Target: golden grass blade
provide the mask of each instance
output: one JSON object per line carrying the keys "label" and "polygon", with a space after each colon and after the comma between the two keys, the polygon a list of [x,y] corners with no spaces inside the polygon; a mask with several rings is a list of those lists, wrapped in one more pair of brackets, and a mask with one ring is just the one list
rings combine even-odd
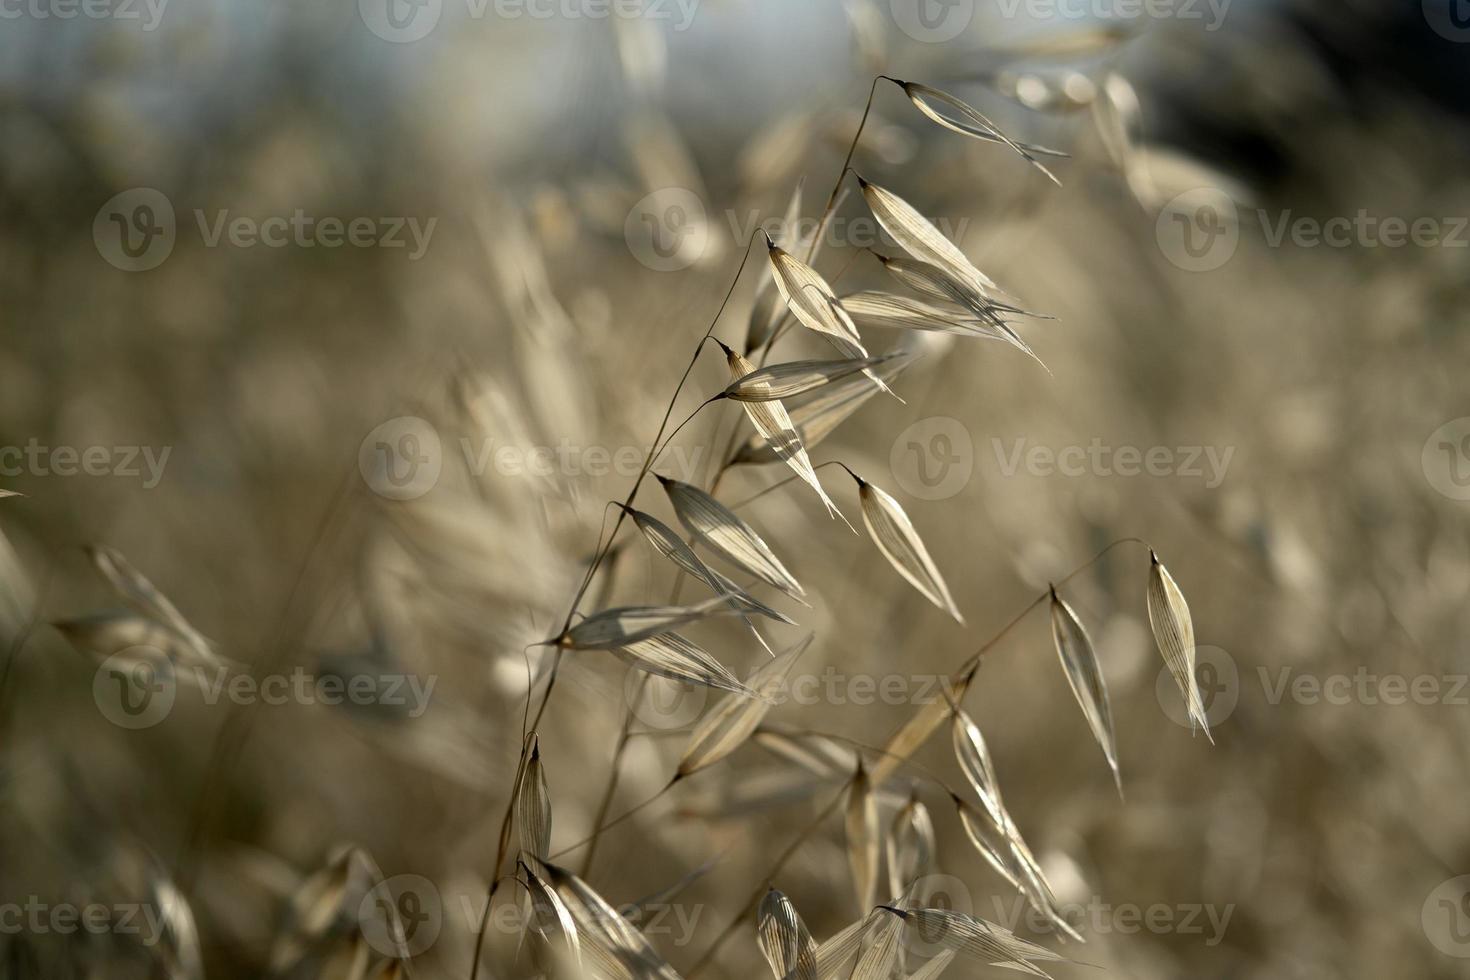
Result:
{"label": "golden grass blade", "polygon": [[650,606],[620,607],[604,610],[587,617],[554,642],[567,649],[608,649],[625,646],[684,625],[722,612],[727,613],[734,611],[734,603],[729,596],[719,596],[691,606]]}
{"label": "golden grass blade", "polygon": [[1061,957],[1049,949],[1019,938],[1004,928],[957,910],[921,908],[902,910],[898,914],[924,937],[934,936],[945,948],[988,964],[1016,963],[1026,972],[1043,977],[1048,975],[1031,965],[1030,960],[1061,961]]}
{"label": "golden grass blade", "polygon": [[719,594],[731,596],[741,610],[762,615],[788,625],[795,625],[793,620],[759,600],[717,570],[712,568],[695,554],[671,528],[651,516],[629,508],[640,528],[659,551],[690,574],[705,581]]}
{"label": "golden grass blade", "polygon": [[[815,490],[831,515],[840,517],[851,526],[825,492],[813,468],[801,438],[781,401],[743,403],[743,407],[752,424],[778,457],[789,465],[801,479]],[[719,344],[726,354],[732,376],[736,381],[755,371],[755,365],[725,345]]]}
{"label": "golden grass blade", "polygon": [[850,348],[854,344],[864,357],[859,335],[849,319],[843,316],[835,294],[825,279],[810,266],[791,255],[767,237],[768,254],[772,276],[780,294],[793,314],[803,325],[833,341],[844,341]]}
{"label": "golden grass blade", "polygon": [[1195,672],[1195,641],[1191,615],[1186,600],[1171,575],[1150,548],[1150,569],[1147,596],[1148,613],[1153,633],[1164,660],[1184,696],[1187,710],[1193,723],[1199,726],[1213,743]]}
{"label": "golden grass blade", "polygon": [[203,980],[204,974],[199,936],[193,911],[188,901],[171,880],[160,873],[151,878],[149,885],[153,906],[157,910],[162,932],[152,948],[164,975],[170,980]]}
{"label": "golden grass blade", "polygon": [[551,922],[555,922],[566,946],[569,961],[581,966],[581,945],[579,931],[569,909],[555,890],[531,867],[531,863],[541,866],[541,859],[528,863],[522,860],[521,867],[526,877],[539,934],[546,936],[547,927]]}
{"label": "golden grass blade", "polygon": [[659,481],[668,496],[678,518],[687,530],[712,550],[745,572],[799,600],[806,594],[799,583],[781,563],[767,544],[750,525],[706,492],[689,484],[659,476]]}
{"label": "golden grass blade", "polygon": [[765,402],[803,395],[855,374],[866,374],[873,368],[893,359],[893,354],[875,357],[820,361],[814,360],[792,362],[761,368],[731,383],[722,394],[729,399],[742,402]]}
{"label": "golden grass blade", "polygon": [[[788,624],[793,624],[792,620],[756,599],[726,577],[711,568],[669,527],[650,515],[630,507],[625,509],[656,550],[690,574],[703,581],[719,595],[731,598],[744,618],[744,612],[754,612]],[[765,647],[765,641],[746,618],[746,622],[761,643]]]}
{"label": "golden grass blade", "polygon": [[335,850],[325,865],[307,876],[291,894],[285,922],[277,931],[268,960],[273,973],[283,973],[298,963],[338,920],[346,909],[353,908],[371,886],[371,863],[360,849],[345,845]]}
{"label": "golden grass blade", "polygon": [[864,936],[875,922],[880,912],[866,915],[843,929],[817,946],[816,956],[818,980],[832,980],[839,977],[848,977],[849,968],[862,947]]}
{"label": "golden grass blade", "polygon": [[1014,887],[1022,890],[1022,874],[1017,866],[1017,860],[1004,836],[998,837],[990,817],[959,798],[953,797],[957,812],[966,835],[976,849],[994,869]]}
{"label": "golden grass blade", "polygon": [[922,262],[928,263],[946,271],[956,279],[970,284],[978,291],[998,289],[997,285],[973,265],[960,249],[914,207],[896,194],[859,176],[858,182],[866,203],[880,224],[905,252]]}
{"label": "golden grass blade", "polygon": [[778,758],[796,765],[824,781],[845,780],[854,769],[858,761],[855,749],[822,735],[788,730],[778,726],[768,724],[760,727],[752,737],[753,741]]}
{"label": "golden grass blade", "polygon": [[997,822],[985,812],[977,809],[958,797],[953,797],[966,836],[991,866],[1025,897],[1034,910],[1045,916],[1060,931],[1082,942],[1082,938],[1060,913],[1058,903],[1049,883],[1009,815],[1003,812],[1001,821]]}
{"label": "golden grass blade", "polygon": [[901,949],[900,942],[903,930],[903,919],[888,909],[877,913],[885,917],[877,926],[868,944],[859,958],[850,976],[850,980],[889,980],[894,970]]}
{"label": "golden grass blade", "polygon": [[956,305],[966,312],[972,320],[990,325],[998,331],[1005,340],[1045,366],[1040,359],[1010,326],[1001,314],[1001,308],[992,299],[969,284],[955,278],[936,266],[916,260],[878,255],[880,260],[894,277],[910,287],[932,298]]}
{"label": "golden grass blade", "polygon": [[749,698],[756,697],[755,693],[743,684],[711,655],[692,642],[676,633],[667,632],[652,636],[618,647],[613,651],[620,659],[643,671],[684,683],[727,691]]}
{"label": "golden grass blade", "polygon": [[773,705],[773,701],[791,668],[810,644],[813,635],[809,634],[796,644],[761,666],[745,681],[745,686],[754,693],[754,697],[729,696],[725,699],[702,720],[693,733],[679,763],[675,778],[682,778],[718,762],[733,752],[750,737]]}
{"label": "golden grass blade", "polygon": [[818,980],[817,947],[808,929],[791,902],[783,893],[771,888],[763,899],[758,910],[757,933],[758,944],[777,980]]}
{"label": "golden grass blade", "polygon": [[[867,327],[932,332],[1011,342],[994,322],[979,320],[968,310],[948,302],[934,303],[907,296],[873,290],[844,295],[841,300],[854,320]],[[800,428],[797,410],[790,412]],[[999,316],[1001,307],[993,307]]]}
{"label": "golden grass blade", "polygon": [[[773,243],[768,236],[767,241],[771,269],[778,291],[797,320],[810,329],[820,334],[848,359],[865,358],[869,356],[861,341],[857,327],[827,282],[816,270]],[[891,392],[879,377],[869,369],[864,369],[867,376],[883,390]]]}
{"label": "golden grass blade", "polygon": [[[788,406],[789,416],[801,439],[809,450],[819,444],[879,390],[867,375],[847,377],[820,388],[794,406]],[[758,434],[751,437],[733,457],[735,464],[767,464],[781,461],[767,441]],[[919,355],[906,352],[885,356],[882,363],[869,369],[887,385],[918,359]]]}
{"label": "golden grass blade", "polygon": [[[1060,187],[1061,181],[1038,161],[1031,151],[1006,135],[991,121],[971,106],[953,95],[920,83],[900,82],[902,88],[913,105],[924,115],[943,127],[959,134],[984,141],[1004,143]],[[957,116],[946,115],[936,105],[948,106]]]}
{"label": "golden grass blade", "polygon": [[936,265],[922,260],[900,256],[885,256],[874,252],[886,271],[902,284],[925,296],[930,301],[937,300],[958,305],[967,311],[971,317],[992,323],[999,322],[999,317],[989,299],[985,294]]}
{"label": "golden grass blade", "polygon": [[903,760],[908,758],[932,736],[952,714],[951,701],[956,705],[961,703],[973,679],[974,671],[967,666],[947,680],[947,698],[930,701],[923,705],[900,727],[883,747],[885,751],[875,764],[872,774],[874,785],[880,786],[898,770]]}
{"label": "golden grass blade", "polygon": [[881,833],[878,822],[877,802],[866,767],[860,761],[850,789],[845,822],[847,848],[859,909],[870,909],[876,901],[879,864],[881,849]]}
{"label": "golden grass blade", "polygon": [[887,863],[890,895],[895,897],[903,895],[917,879],[931,873],[937,848],[935,832],[930,813],[915,793],[907,804],[895,815],[887,841]]}
{"label": "golden grass blade", "polygon": [[111,610],[67,620],[55,621],[51,624],[75,649],[100,661],[113,658],[113,666],[147,668],[176,681],[196,686],[206,683],[209,676],[221,672],[231,676],[243,668],[237,663],[212,653],[208,658],[201,657],[197,645],[170,627],[153,619],[125,610]]}
{"label": "golden grass blade", "polygon": [[532,866],[552,887],[561,898],[582,936],[584,948],[600,948],[636,980],[680,980],[679,976],[653,947],[643,934],[586,882],[570,872],[549,863],[537,862]]}
{"label": "golden grass blade", "polygon": [[521,849],[543,861],[549,855],[552,824],[552,811],[544,765],[541,760],[539,749],[539,738],[533,731],[527,764],[517,802],[516,820]]}
{"label": "golden grass blade", "polygon": [[957,608],[941,575],[903,509],[892,496],[852,473],[858,484],[864,522],[874,543],[899,573],[925,597],[963,624],[964,618]]}
{"label": "golden grass blade", "polygon": [[179,634],[202,660],[218,660],[209,641],[192,626],[171,601],[127,561],[121,553],[109,546],[89,546],[86,551],[94,566],[120,596],[137,611],[166,625]]}
{"label": "golden grass blade", "polygon": [[961,709],[956,709],[952,724],[952,742],[957,761],[988,814],[997,825],[1003,824],[1005,811],[992,758],[982,733],[971,717]]}
{"label": "golden grass blade", "polygon": [[1085,629],[1071,607],[1060,598],[1052,586],[1050,602],[1052,629],[1055,645],[1069,683],[1096,739],[1103,750],[1121,798],[1122,790],[1115,736],[1107,688],[1093,644]]}

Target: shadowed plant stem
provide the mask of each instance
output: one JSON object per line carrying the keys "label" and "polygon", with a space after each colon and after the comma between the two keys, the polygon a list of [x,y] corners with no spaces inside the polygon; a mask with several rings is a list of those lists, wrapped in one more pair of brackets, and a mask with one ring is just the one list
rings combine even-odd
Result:
{"label": "shadowed plant stem", "polygon": [[[574,595],[558,635],[565,634],[577,614],[581,602],[611,548],[637,494],[653,465],[678,400],[704,348],[725,310],[749,260],[750,248],[749,243],[723,300],[700,339],[670,398],[644,461],[625,499],[605,544],[601,540]],[[516,783],[509,799],[501,822],[500,841],[487,897],[486,910],[478,929],[470,980],[477,980],[480,967],[480,957],[491,904],[501,881],[501,869],[508,851],[509,829],[514,812],[517,788],[525,762],[525,748],[524,743]],[[558,646],[548,677],[547,686],[530,727],[535,731],[546,711],[561,666],[563,649]],[[528,689],[527,699],[535,694]]]}

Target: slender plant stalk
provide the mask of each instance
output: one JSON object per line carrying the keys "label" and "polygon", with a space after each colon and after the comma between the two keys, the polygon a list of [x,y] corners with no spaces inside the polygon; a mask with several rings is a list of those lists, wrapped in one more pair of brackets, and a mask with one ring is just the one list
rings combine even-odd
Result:
{"label": "slender plant stalk", "polygon": [[[612,546],[634,500],[653,464],[677,402],[705,346],[724,312],[749,260],[749,243],[720,307],[696,345],[693,353],[667,405],[657,431],[633,484],[619,510],[619,514],[605,544],[600,542],[572,600],[558,635],[565,634],[577,614],[581,602]],[[513,788],[501,822],[500,839],[490,887],[487,896],[486,910],[477,933],[475,958],[471,969],[470,980],[478,980],[481,951],[491,903],[502,879],[500,871],[508,851],[509,829],[514,812],[516,794]],[[530,727],[535,731],[545,713],[555,686],[562,660],[563,648],[557,647],[549,674],[547,686]],[[523,746],[521,767],[525,763]],[[532,697],[534,693],[528,690],[527,697]]]}

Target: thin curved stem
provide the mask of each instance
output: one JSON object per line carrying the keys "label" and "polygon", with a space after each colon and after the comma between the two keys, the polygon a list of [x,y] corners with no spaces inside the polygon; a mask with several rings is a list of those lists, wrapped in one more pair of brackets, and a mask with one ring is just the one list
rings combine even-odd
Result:
{"label": "thin curved stem", "polygon": [[[725,310],[749,260],[751,248],[748,242],[745,253],[720,305],[700,339],[669,401],[645,459],[626,498],[605,544],[600,543],[576,591],[558,635],[565,633],[577,614],[581,602],[612,546],[634,500],[653,464],[655,452],[663,439],[678,400],[704,348]],[[489,916],[489,908],[499,884],[501,870],[508,848],[509,829],[514,810],[516,792],[512,791],[501,823],[500,842],[492,874],[494,881],[489,890],[486,912],[477,941],[477,948],[483,945],[484,928]],[[555,687],[562,661],[563,648],[557,648],[546,687],[531,725],[532,730],[538,727],[544,715]],[[471,969],[470,980],[477,980],[479,972],[478,955]],[[525,747],[518,772],[523,771]],[[527,698],[533,697],[533,692],[528,689]]]}
{"label": "thin curved stem", "polygon": [[822,217],[806,254],[809,260],[832,215],[832,210],[840,190],[842,180],[851,169],[851,163],[860,138],[870,114],[878,82],[884,79],[898,84],[897,80],[883,74],[879,74],[874,77],[861,119],[847,152],[842,168],[826,203]]}

